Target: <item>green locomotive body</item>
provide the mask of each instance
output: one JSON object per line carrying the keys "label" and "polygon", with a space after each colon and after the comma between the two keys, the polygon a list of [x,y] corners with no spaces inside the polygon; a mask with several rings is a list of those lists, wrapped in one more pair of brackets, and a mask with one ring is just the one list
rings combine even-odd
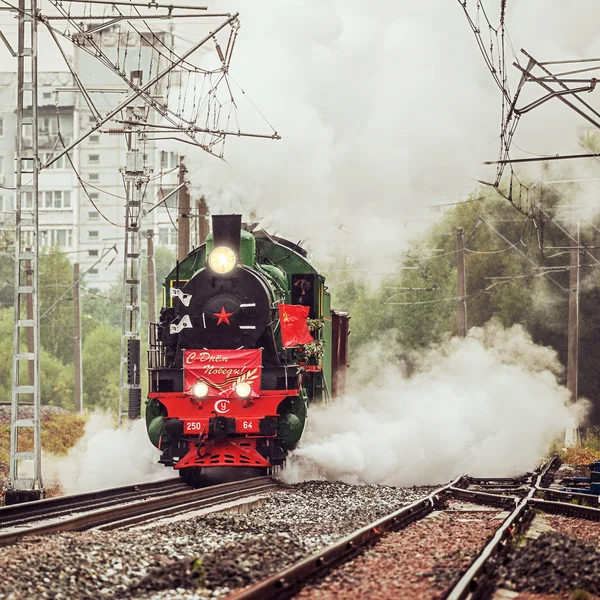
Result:
{"label": "green locomotive body", "polygon": [[[283,463],[286,453],[298,443],[304,429],[310,404],[330,400],[340,387],[346,364],[349,316],[331,310],[331,299],[323,277],[306,258],[307,253],[297,244],[242,223],[239,215],[213,216],[213,229],[205,243],[195,249],[170,272],[163,285],[163,305],[160,322],[151,326],[149,357],[149,393],[146,416],[149,438],[162,452],[161,462],[191,476],[206,466],[257,466],[267,469]],[[288,329],[292,325],[306,330],[308,322],[313,340],[290,347]],[[296,312],[298,306],[309,319],[292,322],[285,311]],[[209,374],[238,377],[231,385],[211,379]],[[258,362],[253,372],[241,364],[250,359]],[[232,369],[216,368],[227,363]],[[251,391],[245,380],[253,382]]]}

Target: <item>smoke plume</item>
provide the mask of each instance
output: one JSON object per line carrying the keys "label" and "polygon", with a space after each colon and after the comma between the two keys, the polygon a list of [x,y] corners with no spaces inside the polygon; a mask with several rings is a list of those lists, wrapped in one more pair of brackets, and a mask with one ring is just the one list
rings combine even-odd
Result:
{"label": "smoke plume", "polygon": [[[320,257],[338,249],[361,257],[375,248],[378,257],[401,249],[436,219],[439,213],[428,206],[456,202],[477,187],[476,179],[494,180],[495,167],[483,167],[481,163],[498,156],[501,95],[487,69],[458,1],[438,0],[418,3],[383,1],[375,6],[354,0],[324,0],[281,3],[270,0],[256,0],[249,11],[243,3],[231,2],[228,8],[240,10],[242,26],[231,73],[246,95],[234,86],[240,128],[244,131],[272,132],[248,101],[249,97],[283,138],[279,142],[244,138],[229,140],[225,163],[201,153],[186,155],[197,194],[205,193],[212,212],[255,211],[264,226],[296,240],[301,239]],[[511,37],[507,47],[508,74],[513,91],[520,75],[512,61],[528,62],[518,50],[523,47],[542,61],[598,55],[600,36],[593,26],[600,14],[598,3],[584,0],[576,5],[532,0],[507,4],[507,26]],[[587,123],[558,100],[551,100],[522,118],[515,137],[514,157],[583,151],[577,144],[578,126]],[[523,105],[538,98],[544,91],[530,83],[522,93]],[[499,3],[485,2],[492,21],[497,23]],[[540,176],[542,165],[537,163],[527,171],[533,182]],[[584,96],[593,105],[600,92]]]}
{"label": "smoke plume", "polygon": [[162,479],[174,476],[172,471],[157,464],[160,452],[149,442],[144,421],[139,420],[117,429],[112,418],[104,414],[94,413],[88,419],[83,436],[66,457],[52,460],[50,456],[45,458],[46,479],[53,479],[59,482],[65,494],[81,493],[94,490]]}
{"label": "smoke plume", "polygon": [[[365,378],[360,371],[361,360],[357,359],[352,368],[358,370],[349,383],[347,395],[325,406],[311,408],[307,430],[300,447],[293,453],[284,474],[285,480],[294,481],[317,477],[354,483],[377,483],[403,486],[441,483],[462,474],[494,476],[509,476],[532,469],[548,450],[551,441],[562,436],[571,413],[567,406],[570,393],[556,380],[562,368],[553,349],[535,345],[523,328],[517,325],[505,330],[499,323],[492,321],[482,328],[472,328],[465,339],[453,338],[433,347],[411,360],[416,369],[411,376],[405,376],[402,363],[387,361],[382,363],[369,384],[355,389],[354,381]],[[376,364],[378,355],[389,350],[372,346],[366,351],[370,356],[369,365]]]}

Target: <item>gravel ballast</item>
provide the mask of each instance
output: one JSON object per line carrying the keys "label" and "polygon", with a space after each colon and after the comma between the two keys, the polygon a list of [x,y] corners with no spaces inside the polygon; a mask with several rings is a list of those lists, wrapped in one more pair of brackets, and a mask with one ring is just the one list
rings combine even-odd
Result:
{"label": "gravel ballast", "polygon": [[359,486],[315,481],[299,484],[289,491],[271,493],[264,505],[245,514],[224,513],[191,518],[154,527],[112,532],[88,532],[27,539],[13,546],[3,548],[0,554],[0,599],[49,598],[63,599],[88,598],[222,598],[232,590],[254,582],[286,567],[295,561],[330,544],[341,537],[429,493],[432,488],[396,488],[385,486]]}
{"label": "gravel ballast", "polygon": [[536,516],[525,540],[512,554],[508,563],[499,572],[499,587],[519,592],[518,598],[534,599],[541,595],[545,598],[570,598],[575,590],[583,590],[589,594],[589,600],[596,598],[600,595],[600,523],[589,520],[550,514],[541,514]]}
{"label": "gravel ballast", "polygon": [[[426,518],[410,525],[404,529],[384,536],[380,542],[363,554],[335,570],[323,580],[302,590],[296,597],[303,600],[322,600],[356,598],[382,599],[436,599],[444,597],[450,587],[466,569],[488,540],[502,523],[506,513],[471,505],[472,512],[452,511],[435,512]],[[460,504],[463,510],[469,505]]]}
{"label": "gravel ballast", "polygon": [[500,571],[500,586],[504,588],[537,593],[565,594],[577,589],[583,589],[592,594],[600,595],[600,552],[597,546],[576,538],[556,532],[547,532],[540,535],[537,539],[528,541],[525,545],[517,549],[509,564]]}

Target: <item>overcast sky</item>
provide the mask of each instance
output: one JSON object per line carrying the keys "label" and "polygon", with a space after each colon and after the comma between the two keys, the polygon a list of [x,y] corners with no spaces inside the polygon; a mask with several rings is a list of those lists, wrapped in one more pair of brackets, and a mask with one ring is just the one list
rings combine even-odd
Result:
{"label": "overcast sky", "polygon": [[[311,0],[281,2],[276,0],[206,2],[211,11],[240,11],[242,25],[231,68],[232,76],[283,138],[278,141],[233,138],[229,142],[225,162],[185,149],[192,167],[193,184],[207,193],[212,210],[244,210],[257,206],[259,215],[289,237],[308,239],[313,247],[336,230],[351,231],[375,247],[398,248],[432,216],[429,205],[456,201],[475,188],[477,178],[491,179],[494,171],[480,166],[483,160],[497,158],[500,121],[500,94],[487,70],[458,0],[405,1]],[[542,61],[600,55],[599,3],[589,0],[571,3],[543,0],[508,0],[507,22],[510,40],[520,60],[522,46]],[[542,154],[573,151],[580,120],[555,100],[523,118],[515,142],[526,151]],[[271,131],[239,92],[241,129]],[[50,50],[51,42],[42,38],[40,69],[52,70],[60,64]],[[177,29],[183,40],[198,38],[198,25],[182,25]],[[15,23],[2,14],[3,31],[14,40]],[[9,70],[14,61],[0,46],[1,70]],[[485,2],[494,20],[498,2]],[[515,81],[519,72],[510,66],[511,81]],[[515,59],[508,51],[509,64]]]}

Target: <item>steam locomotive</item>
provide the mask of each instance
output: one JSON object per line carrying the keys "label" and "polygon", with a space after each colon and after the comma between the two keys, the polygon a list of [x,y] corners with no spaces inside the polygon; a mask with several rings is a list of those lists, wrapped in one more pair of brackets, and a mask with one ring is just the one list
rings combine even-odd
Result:
{"label": "steam locomotive", "polygon": [[198,484],[201,469],[216,467],[251,467],[266,473],[283,464],[287,453],[297,445],[305,427],[309,405],[314,402],[329,402],[342,388],[347,364],[349,314],[331,310],[325,279],[306,259],[307,253],[299,245],[259,229],[254,224],[242,224],[241,215],[217,215],[212,217],[212,230],[205,243],[192,251],[166,278],[163,288],[163,304],[159,322],[150,326],[149,345],[149,392],[146,407],[146,421],[149,438],[161,452],[160,463],[177,470],[189,483]]}

